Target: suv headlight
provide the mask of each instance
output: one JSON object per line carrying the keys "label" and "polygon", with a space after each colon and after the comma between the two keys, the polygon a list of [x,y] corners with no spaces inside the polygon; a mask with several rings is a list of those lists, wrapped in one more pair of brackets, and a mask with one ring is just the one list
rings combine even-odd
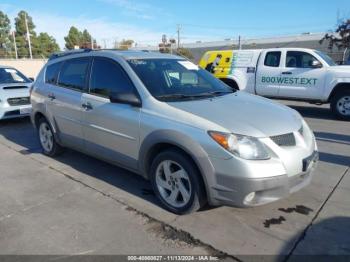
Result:
{"label": "suv headlight", "polygon": [[253,137],[246,136],[227,133],[218,132],[214,131],[209,131],[208,133],[211,137],[214,140],[225,149],[239,157],[249,160],[263,160],[270,159],[270,155],[267,150],[265,145],[257,139]]}

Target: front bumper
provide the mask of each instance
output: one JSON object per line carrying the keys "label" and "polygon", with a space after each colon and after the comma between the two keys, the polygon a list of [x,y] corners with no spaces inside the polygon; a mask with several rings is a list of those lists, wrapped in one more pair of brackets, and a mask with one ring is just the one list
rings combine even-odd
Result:
{"label": "front bumper", "polygon": [[30,105],[32,104],[27,105],[11,106],[7,104],[3,104],[1,105],[0,106],[0,119],[8,119],[21,117],[25,117],[30,116],[32,106]]}
{"label": "front bumper", "polygon": [[[224,205],[240,207],[249,207],[263,205],[284,198],[308,185],[310,182],[312,177],[312,173],[315,169],[318,158],[318,152],[314,151],[309,157],[304,159],[303,162],[304,169],[300,173],[292,175],[283,174],[277,175],[275,172],[272,176],[266,177],[258,177],[256,178],[240,176],[235,176],[231,174],[217,172],[215,175],[216,184],[210,187],[211,205]],[[260,172],[257,165],[254,169],[256,173]],[[278,170],[271,165],[271,171]],[[263,173],[265,171],[260,169]],[[276,172],[281,172],[280,170]]]}

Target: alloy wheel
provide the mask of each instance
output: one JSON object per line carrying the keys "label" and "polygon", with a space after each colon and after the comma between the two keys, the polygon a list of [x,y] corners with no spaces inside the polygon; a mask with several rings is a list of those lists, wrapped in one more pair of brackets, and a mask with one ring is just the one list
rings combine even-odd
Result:
{"label": "alloy wheel", "polygon": [[164,201],[165,201],[170,205],[174,207],[179,208],[186,206],[190,200],[192,192],[191,184],[189,176],[184,168],[180,164],[170,160],[163,160],[158,166],[156,170],[156,179],[155,181],[160,194]]}

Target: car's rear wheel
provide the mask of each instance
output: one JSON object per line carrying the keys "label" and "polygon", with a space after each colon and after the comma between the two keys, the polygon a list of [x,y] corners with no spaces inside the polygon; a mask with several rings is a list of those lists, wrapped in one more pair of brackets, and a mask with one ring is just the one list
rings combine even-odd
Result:
{"label": "car's rear wheel", "polygon": [[163,206],[170,211],[177,214],[184,214],[194,212],[201,208],[206,202],[204,186],[200,179],[200,175],[192,160],[179,151],[175,150],[168,150],[159,154],[154,160],[151,167],[150,174],[152,185],[156,195],[160,200]]}
{"label": "car's rear wheel", "polygon": [[335,94],[331,101],[331,109],[333,113],[337,118],[345,120],[350,120],[350,92],[349,90],[345,90]]}
{"label": "car's rear wheel", "polygon": [[57,155],[61,153],[62,151],[62,147],[56,142],[54,134],[51,126],[48,121],[44,118],[41,118],[38,122],[38,134],[40,143],[44,154],[52,157]]}

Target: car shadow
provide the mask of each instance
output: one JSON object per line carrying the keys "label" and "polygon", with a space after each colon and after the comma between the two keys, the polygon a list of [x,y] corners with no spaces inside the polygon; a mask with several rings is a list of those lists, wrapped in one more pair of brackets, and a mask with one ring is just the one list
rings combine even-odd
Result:
{"label": "car shadow", "polygon": [[322,152],[319,152],[319,160],[325,162],[340,165],[346,166],[350,166],[350,157],[348,156],[334,154]]}
{"label": "car shadow", "polygon": [[307,106],[290,105],[286,104],[290,107],[294,109],[300,113],[303,117],[310,118],[320,119],[329,120],[335,120],[335,118],[333,114],[331,112],[329,108],[322,108],[324,107],[311,106],[313,105]]}
{"label": "car shadow", "polygon": [[[139,175],[97,159],[70,149],[66,149],[63,154],[54,158],[57,161],[79,172],[105,182],[117,188],[132,194],[147,201],[160,206],[158,201],[153,192],[150,182]],[[26,155],[30,154],[42,152],[37,136],[36,131],[32,126],[29,119],[13,119],[13,120],[0,121],[0,136],[4,137],[11,142],[26,148],[19,152]]]}
{"label": "car shadow", "polygon": [[319,222],[311,224],[304,232],[300,232],[290,239],[282,248],[280,252],[281,256],[279,261],[310,261],[310,259],[313,261],[348,261],[350,253],[350,243],[349,239],[350,231],[350,218],[348,217],[338,216],[322,220]]}
{"label": "car shadow", "polygon": [[327,142],[337,143],[339,144],[350,145],[350,135],[338,134],[323,132],[316,132],[318,131],[314,132],[314,133],[317,140]]}

